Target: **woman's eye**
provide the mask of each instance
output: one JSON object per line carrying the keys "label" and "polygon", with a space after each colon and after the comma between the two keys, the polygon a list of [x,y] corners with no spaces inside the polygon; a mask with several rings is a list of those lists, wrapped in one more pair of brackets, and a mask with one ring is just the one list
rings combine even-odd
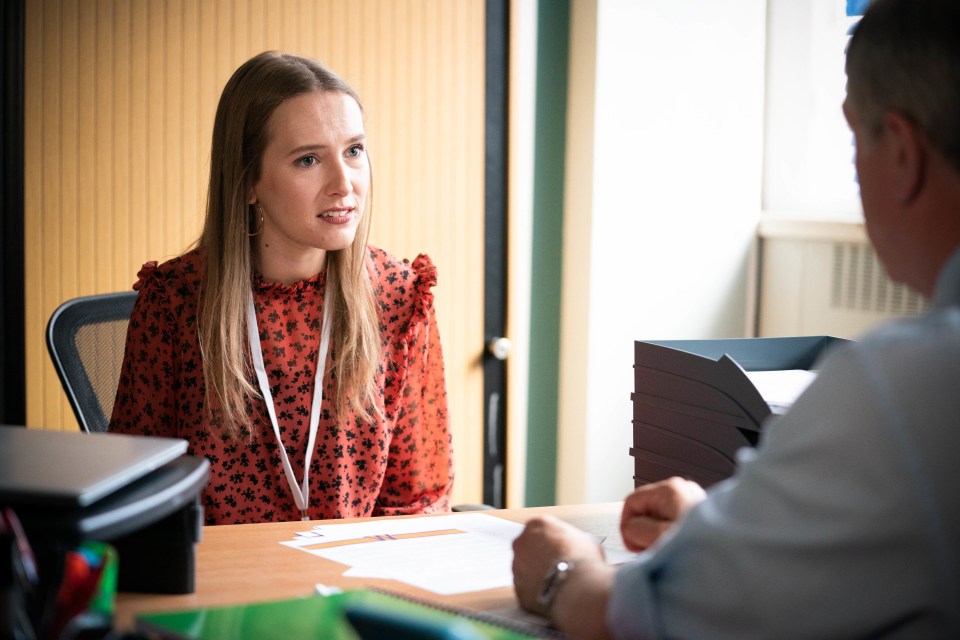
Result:
{"label": "woman's eye", "polygon": [[348,148],[347,153],[348,157],[354,158],[359,157],[363,154],[364,150],[364,145],[360,144],[356,144]]}
{"label": "woman's eye", "polygon": [[313,166],[317,163],[317,159],[314,155],[309,155],[301,158],[297,161],[300,166],[307,167]]}

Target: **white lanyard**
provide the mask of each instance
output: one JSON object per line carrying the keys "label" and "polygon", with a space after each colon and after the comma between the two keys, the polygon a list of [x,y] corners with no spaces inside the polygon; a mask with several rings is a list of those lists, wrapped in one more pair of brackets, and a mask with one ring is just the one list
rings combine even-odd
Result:
{"label": "white lanyard", "polygon": [[309,520],[307,513],[309,502],[309,470],[315,443],[323,397],[323,376],[329,347],[331,306],[330,301],[330,289],[328,285],[325,289],[321,337],[309,425],[309,435],[304,464],[302,485],[298,485],[281,437],[270,387],[265,368],[252,294],[249,302],[247,324],[250,347],[255,371],[279,448],[284,471],[295,503],[300,512],[302,520]]}

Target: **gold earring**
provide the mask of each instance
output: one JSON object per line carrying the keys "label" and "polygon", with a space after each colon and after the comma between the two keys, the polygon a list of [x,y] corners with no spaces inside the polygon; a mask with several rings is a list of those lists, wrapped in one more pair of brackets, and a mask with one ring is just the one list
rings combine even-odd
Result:
{"label": "gold earring", "polygon": [[261,232],[264,226],[264,214],[261,206],[258,201],[255,205],[259,214],[259,221],[258,225],[256,229],[253,233],[247,233],[248,237],[254,237],[258,236]]}

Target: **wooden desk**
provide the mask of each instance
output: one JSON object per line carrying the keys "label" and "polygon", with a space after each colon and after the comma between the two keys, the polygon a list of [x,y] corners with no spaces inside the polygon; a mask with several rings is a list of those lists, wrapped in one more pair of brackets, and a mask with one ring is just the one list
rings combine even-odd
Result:
{"label": "wooden desk", "polygon": [[[141,612],[208,607],[302,596],[312,593],[317,582],[346,589],[376,586],[431,600],[476,610],[512,610],[518,607],[512,586],[443,597],[393,580],[343,577],[344,565],[295,550],[280,544],[305,527],[301,521],[278,523],[210,526],[203,528],[202,539],[197,548],[196,592],[185,595],[167,595],[123,593],[117,595],[116,625],[123,629],[132,628],[134,616]],[[525,522],[534,516],[549,513],[562,519],[579,522],[592,518],[605,519],[618,517],[623,503],[617,503],[493,510],[484,513],[518,522]]]}

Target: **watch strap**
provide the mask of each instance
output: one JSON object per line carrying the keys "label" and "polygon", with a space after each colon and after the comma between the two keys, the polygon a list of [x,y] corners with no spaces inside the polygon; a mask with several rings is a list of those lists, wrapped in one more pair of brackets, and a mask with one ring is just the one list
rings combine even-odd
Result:
{"label": "watch strap", "polygon": [[562,559],[557,561],[547,574],[544,579],[537,597],[537,602],[547,614],[549,614],[553,603],[560,588],[576,565],[576,563],[571,560]]}

